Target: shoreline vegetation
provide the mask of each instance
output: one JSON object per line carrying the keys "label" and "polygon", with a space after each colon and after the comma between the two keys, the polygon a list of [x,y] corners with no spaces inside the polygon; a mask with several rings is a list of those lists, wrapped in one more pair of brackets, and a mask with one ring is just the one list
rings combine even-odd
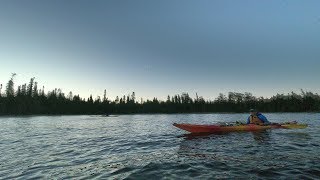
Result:
{"label": "shoreline vegetation", "polygon": [[38,89],[38,84],[35,80],[35,78],[31,78],[28,84],[19,85],[14,90],[14,79],[17,74],[13,73],[6,86],[0,85],[0,115],[87,115],[120,114],[157,114],[192,113],[237,113],[246,112],[251,108],[255,108],[263,112],[320,112],[320,95],[314,93],[301,90],[300,94],[293,92],[286,94],[278,94],[271,97],[272,98],[256,97],[248,92],[242,93],[234,92],[230,92],[226,95],[220,93],[218,97],[214,100],[206,100],[202,97],[196,94],[196,98],[191,98],[188,93],[184,93],[172,96],[168,95],[167,100],[163,101],[154,98],[151,100],[136,100],[135,92],[120,97],[118,96],[112,101],[108,99],[105,89],[102,97],[99,96],[93,99],[92,95],[86,99],[82,98],[78,95],[73,95],[72,91],[66,95],[59,89],[50,90],[46,94],[43,87]]}

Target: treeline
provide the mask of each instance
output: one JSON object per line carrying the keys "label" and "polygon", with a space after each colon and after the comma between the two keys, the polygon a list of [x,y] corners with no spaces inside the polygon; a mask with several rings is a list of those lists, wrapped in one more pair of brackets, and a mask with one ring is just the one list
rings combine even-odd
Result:
{"label": "treeline", "polygon": [[29,83],[17,86],[17,89],[14,88],[14,79],[17,74],[12,74],[11,79],[7,82],[6,86],[0,85],[0,115],[18,115],[41,114],[119,114],[142,113],[193,113],[216,112],[246,112],[252,107],[264,112],[311,112],[320,111],[320,97],[317,93],[305,92],[302,89],[300,95],[293,92],[286,94],[278,94],[270,98],[256,97],[247,92],[245,93],[230,92],[226,95],[220,93],[218,97],[213,101],[207,100],[196,94],[196,98],[191,98],[187,92],[180,95],[168,96],[166,101],[162,101],[155,98],[151,100],[137,100],[134,91],[129,95],[117,97],[113,101],[109,100],[105,90],[102,97],[98,96],[94,100],[91,95],[88,99],[81,98],[79,95],[73,95],[72,91],[66,95],[59,89],[52,90],[45,93],[44,87],[39,88],[35,78],[31,78]]}

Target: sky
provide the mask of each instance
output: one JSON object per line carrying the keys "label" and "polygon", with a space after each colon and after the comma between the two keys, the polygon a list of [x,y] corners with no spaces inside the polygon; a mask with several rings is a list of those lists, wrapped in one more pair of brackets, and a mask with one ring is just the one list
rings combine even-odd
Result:
{"label": "sky", "polygon": [[305,1],[297,0],[270,0],[266,1],[246,0],[237,1],[227,0],[161,0],[156,1],[144,0],[93,0],[57,0],[53,1],[31,0],[26,1],[4,0],[0,2],[0,83],[6,84],[12,73],[16,73],[15,86],[28,82],[33,76],[40,86],[45,86],[45,91],[60,87],[66,94],[70,91],[83,97],[102,95],[105,88],[109,99],[135,92],[137,97],[166,99],[166,96],[187,92],[193,97],[197,93],[207,99],[215,99],[219,93],[236,92],[250,92],[257,96],[269,97],[278,93],[298,92],[302,89],[318,93],[320,89],[320,1],[314,0]]}

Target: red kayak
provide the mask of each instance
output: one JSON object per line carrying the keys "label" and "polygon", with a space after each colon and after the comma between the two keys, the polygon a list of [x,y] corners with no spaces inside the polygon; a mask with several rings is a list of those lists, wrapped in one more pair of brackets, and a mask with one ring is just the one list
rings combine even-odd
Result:
{"label": "red kayak", "polygon": [[217,133],[226,132],[245,131],[255,131],[269,129],[276,128],[293,129],[300,128],[305,128],[308,126],[305,124],[299,124],[295,122],[289,122],[287,123],[279,124],[263,125],[247,124],[225,126],[227,125],[207,125],[187,124],[180,124],[174,123],[173,126],[184,130],[193,133]]}

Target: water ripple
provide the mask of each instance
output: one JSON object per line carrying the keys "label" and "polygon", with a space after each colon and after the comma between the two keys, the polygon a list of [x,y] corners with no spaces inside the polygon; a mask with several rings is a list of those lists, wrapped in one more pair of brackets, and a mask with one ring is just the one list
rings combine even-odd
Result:
{"label": "water ripple", "polygon": [[0,177],[4,179],[136,179],[256,179],[320,179],[320,122],[316,121],[320,114],[311,113],[276,114],[266,114],[272,122],[279,122],[283,119],[290,118],[309,125],[308,129],[292,130],[277,129],[254,133],[250,132],[207,135],[203,136],[184,135],[184,132],[172,126],[172,122],[184,122],[205,124],[243,119],[248,115],[244,114],[198,114],[190,115],[186,114],[164,115],[125,115],[114,118],[109,118],[98,116],[39,116],[17,117],[0,117],[0,150],[2,154],[0,158]]}

